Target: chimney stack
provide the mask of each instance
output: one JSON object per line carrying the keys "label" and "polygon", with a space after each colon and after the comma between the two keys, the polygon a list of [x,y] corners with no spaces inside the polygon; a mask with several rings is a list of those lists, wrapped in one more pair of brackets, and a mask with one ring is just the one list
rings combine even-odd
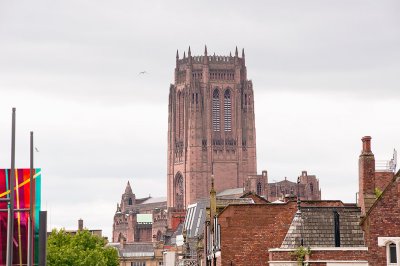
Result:
{"label": "chimney stack", "polygon": [[359,194],[358,205],[361,207],[362,215],[365,215],[376,199],[375,194],[375,160],[374,155],[371,150],[371,136],[364,136],[362,139],[362,149],[361,154],[359,157]]}
{"label": "chimney stack", "polygon": [[78,221],[78,230],[81,231],[83,230],[83,221],[84,220],[80,219]]}

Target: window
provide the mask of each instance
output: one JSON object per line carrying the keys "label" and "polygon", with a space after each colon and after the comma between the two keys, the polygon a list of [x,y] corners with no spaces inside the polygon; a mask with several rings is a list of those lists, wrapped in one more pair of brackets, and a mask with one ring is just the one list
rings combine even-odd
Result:
{"label": "window", "polygon": [[393,263],[397,264],[397,257],[396,248],[396,244],[392,243],[388,245],[389,256],[388,257],[390,265]]}
{"label": "window", "polygon": [[224,130],[227,131],[231,131],[232,124],[232,120],[231,101],[231,94],[229,89],[225,91],[224,96]]}
{"label": "window", "polygon": [[219,93],[218,89],[215,89],[213,93],[212,106],[212,115],[213,131],[220,131],[220,102]]}
{"label": "window", "polygon": [[175,177],[175,184],[174,188],[175,200],[175,207],[178,209],[184,209],[184,197],[183,178],[182,174],[179,172],[178,172]]}
{"label": "window", "polygon": [[131,262],[131,266],[146,266],[146,262],[136,261],[135,262]]}
{"label": "window", "polygon": [[387,265],[400,265],[398,258],[399,258],[400,252],[400,237],[378,237],[378,246],[387,248],[386,249],[386,257]]}
{"label": "window", "polygon": [[260,195],[258,196],[262,195],[262,185],[259,181],[259,183],[257,183],[257,195]]}
{"label": "window", "polygon": [[128,205],[132,205],[132,198],[129,198],[128,203]]}

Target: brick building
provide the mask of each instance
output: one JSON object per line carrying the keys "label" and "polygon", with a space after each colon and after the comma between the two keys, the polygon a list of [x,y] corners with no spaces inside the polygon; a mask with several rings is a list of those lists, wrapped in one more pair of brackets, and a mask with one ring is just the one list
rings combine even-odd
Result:
{"label": "brick building", "polygon": [[167,167],[168,201],[168,207],[182,209],[199,199],[208,197],[211,184],[211,174],[215,175],[215,185],[217,192],[227,189],[242,187],[247,176],[256,174],[256,138],[254,112],[254,97],[252,83],[247,77],[244,49],[240,58],[236,47],[235,55],[224,56],[208,55],[206,46],[203,56],[192,56],[189,46],[188,56],[184,53],[183,58],[179,58],[177,51],[174,84],[170,85],[168,115],[168,163]]}

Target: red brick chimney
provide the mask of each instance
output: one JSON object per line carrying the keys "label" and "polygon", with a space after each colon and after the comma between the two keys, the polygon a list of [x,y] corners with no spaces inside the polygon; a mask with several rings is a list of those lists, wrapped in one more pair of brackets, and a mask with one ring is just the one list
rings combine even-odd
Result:
{"label": "red brick chimney", "polygon": [[362,151],[359,157],[359,184],[358,205],[361,207],[362,215],[365,215],[376,199],[375,194],[375,160],[374,155],[371,150],[371,136],[364,136],[362,139]]}

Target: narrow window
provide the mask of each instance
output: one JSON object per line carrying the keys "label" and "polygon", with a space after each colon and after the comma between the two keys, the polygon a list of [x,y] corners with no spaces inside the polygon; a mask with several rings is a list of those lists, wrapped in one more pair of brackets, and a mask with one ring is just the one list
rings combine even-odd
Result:
{"label": "narrow window", "polygon": [[389,255],[390,263],[397,263],[396,245],[397,244],[392,243],[390,244],[389,245]]}
{"label": "narrow window", "polygon": [[213,131],[220,131],[220,104],[219,93],[218,89],[215,89],[213,93],[212,110],[212,117],[213,127]]}
{"label": "narrow window", "polygon": [[227,131],[231,131],[232,127],[232,120],[231,101],[231,94],[229,89],[225,91],[224,96],[224,130]]}
{"label": "narrow window", "polygon": [[183,176],[178,172],[175,177],[175,184],[174,188],[175,200],[175,207],[180,210],[184,209],[184,197],[183,199],[184,194],[183,181]]}
{"label": "narrow window", "polygon": [[128,203],[128,205],[132,205],[132,198],[129,198]]}
{"label": "narrow window", "polygon": [[185,94],[181,93],[179,99],[179,137],[182,138],[183,136],[183,128],[184,120],[183,122],[184,108],[184,95]]}
{"label": "narrow window", "polygon": [[257,184],[257,195],[260,195],[258,196],[262,195],[262,186],[260,182],[258,183]]}
{"label": "narrow window", "polygon": [[340,226],[339,217],[340,219],[339,213],[335,210],[333,211],[334,217],[334,231],[335,247],[340,247]]}

